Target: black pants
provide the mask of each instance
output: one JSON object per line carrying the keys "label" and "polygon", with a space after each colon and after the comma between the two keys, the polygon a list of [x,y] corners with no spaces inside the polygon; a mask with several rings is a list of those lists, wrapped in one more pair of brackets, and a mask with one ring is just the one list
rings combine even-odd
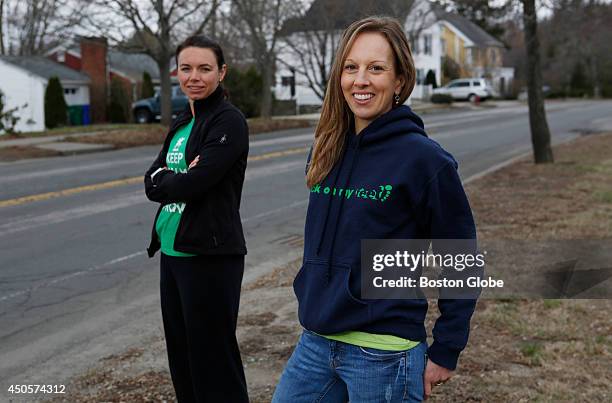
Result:
{"label": "black pants", "polygon": [[215,256],[175,257],[162,254],[160,282],[162,313],[170,370],[175,391],[179,402],[220,402],[235,403],[248,402],[247,388],[241,359],[235,333],[238,313],[241,283],[244,270],[244,256],[237,255]]}

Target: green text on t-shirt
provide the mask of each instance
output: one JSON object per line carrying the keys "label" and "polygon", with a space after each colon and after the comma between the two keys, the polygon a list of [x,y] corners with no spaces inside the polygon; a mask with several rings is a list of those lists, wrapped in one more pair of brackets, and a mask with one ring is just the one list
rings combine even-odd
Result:
{"label": "green text on t-shirt", "polygon": [[[174,250],[174,242],[181,215],[185,207],[185,203],[169,203],[164,206],[161,211],[156,222],[156,230],[161,243],[161,252],[167,255],[183,257],[196,255],[181,252]],[[188,171],[188,167],[185,157],[185,151],[187,142],[194,123],[193,117],[190,123],[178,129],[174,135],[170,143],[166,158],[166,164],[169,169],[176,173],[180,173],[184,174]]]}

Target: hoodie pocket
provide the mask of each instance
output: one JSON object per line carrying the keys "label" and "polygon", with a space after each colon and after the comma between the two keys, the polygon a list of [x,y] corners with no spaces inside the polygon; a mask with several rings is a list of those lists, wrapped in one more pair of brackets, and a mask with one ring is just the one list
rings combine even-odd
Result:
{"label": "hoodie pocket", "polygon": [[304,328],[320,334],[333,334],[343,331],[359,329],[370,322],[370,306],[367,302],[359,300],[351,294],[349,287],[350,266],[339,264],[332,265],[328,262],[306,259],[294,281],[293,286],[299,305],[298,311],[300,322]]}

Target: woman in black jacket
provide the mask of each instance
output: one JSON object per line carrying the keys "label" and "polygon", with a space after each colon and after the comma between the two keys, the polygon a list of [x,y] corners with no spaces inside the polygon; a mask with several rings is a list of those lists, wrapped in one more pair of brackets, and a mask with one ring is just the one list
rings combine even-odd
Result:
{"label": "woman in black jacket", "polygon": [[227,70],[222,51],[219,45],[203,36],[192,36],[177,47],[176,56],[180,87],[189,99],[189,106],[173,121],[161,151],[145,175],[145,191],[149,199],[160,204],[154,223],[148,252],[150,257],[161,248],[161,265],[160,284],[162,313],[171,375],[179,402],[248,402],[245,378],[235,333],[246,250],[239,211],[248,153],[248,128],[243,114],[226,100],[221,83]]}

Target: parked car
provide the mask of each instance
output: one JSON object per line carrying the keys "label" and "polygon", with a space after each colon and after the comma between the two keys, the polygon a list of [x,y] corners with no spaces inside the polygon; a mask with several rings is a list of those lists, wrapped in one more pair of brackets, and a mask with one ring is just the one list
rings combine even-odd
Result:
{"label": "parked car", "polygon": [[464,78],[454,80],[443,86],[433,90],[433,94],[447,94],[453,97],[454,100],[467,100],[471,102],[476,101],[477,97],[484,100],[494,97],[495,92],[491,84],[486,79],[480,78]]}
{"label": "parked car", "polygon": [[[153,97],[141,99],[132,104],[132,110],[135,122],[140,123],[147,123],[152,122],[155,120],[159,120],[161,116],[161,107],[159,89]],[[184,95],[179,86],[172,86],[172,115],[174,116],[184,109],[188,103],[188,98]]]}

